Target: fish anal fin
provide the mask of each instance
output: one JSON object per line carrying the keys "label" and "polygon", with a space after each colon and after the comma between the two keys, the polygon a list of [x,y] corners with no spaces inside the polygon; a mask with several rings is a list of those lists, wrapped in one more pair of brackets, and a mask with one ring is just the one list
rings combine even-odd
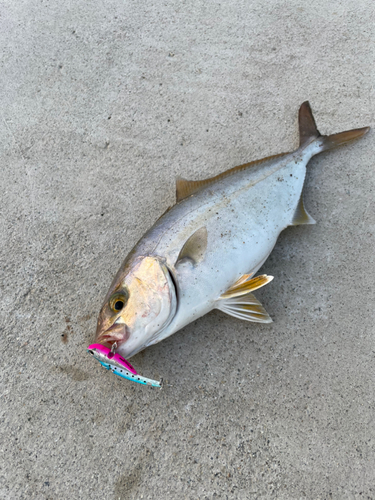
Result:
{"label": "fish anal fin", "polygon": [[272,319],[259,301],[255,297],[253,294],[249,293],[243,296],[224,299],[219,299],[216,304],[216,308],[236,318],[248,321],[262,323],[271,323]]}
{"label": "fish anal fin", "polygon": [[178,202],[197,192],[202,188],[207,187],[213,184],[217,181],[221,180],[240,171],[260,165],[264,162],[272,160],[280,157],[285,156],[290,153],[283,153],[275,155],[267,157],[234,167],[214,177],[198,181],[190,181],[180,177],[176,178],[176,202]]}
{"label": "fish anal fin", "polygon": [[[225,292],[221,295],[219,299],[227,299],[242,296],[254,291],[259,288],[264,286],[273,280],[273,276],[264,275],[260,275],[249,280],[248,278],[244,281],[239,282],[241,278]],[[243,276],[249,276],[248,274]]]}
{"label": "fish anal fin", "polygon": [[185,243],[182,248],[179,254],[175,265],[186,259],[191,261],[195,265],[203,260],[207,247],[207,230],[205,226],[203,226],[192,234]]}
{"label": "fish anal fin", "polygon": [[295,211],[292,221],[290,225],[294,226],[306,224],[316,224],[316,222],[305,209],[303,199],[303,194],[301,194],[301,196]]}

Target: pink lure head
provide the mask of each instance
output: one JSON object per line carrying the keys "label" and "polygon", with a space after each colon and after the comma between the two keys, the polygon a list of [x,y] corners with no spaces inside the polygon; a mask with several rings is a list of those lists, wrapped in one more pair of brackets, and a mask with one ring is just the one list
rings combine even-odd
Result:
{"label": "pink lure head", "polygon": [[137,372],[129,362],[125,360],[122,356],[116,353],[111,352],[109,348],[101,344],[90,344],[87,349],[90,351],[95,351],[108,358],[108,363],[111,363],[111,361],[115,361],[121,365],[127,370],[134,374],[137,374]]}

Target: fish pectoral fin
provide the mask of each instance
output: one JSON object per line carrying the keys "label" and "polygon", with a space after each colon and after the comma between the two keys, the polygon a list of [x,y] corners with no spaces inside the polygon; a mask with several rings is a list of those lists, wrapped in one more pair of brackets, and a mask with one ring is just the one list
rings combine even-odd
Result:
{"label": "fish pectoral fin", "polygon": [[186,259],[191,261],[195,265],[203,260],[207,247],[207,230],[205,226],[203,226],[190,236],[183,246],[179,254],[175,265],[177,266],[180,262]]}
{"label": "fish pectoral fin", "polygon": [[246,295],[224,299],[219,299],[216,304],[216,308],[234,317],[248,321],[262,323],[271,323],[272,319],[261,304],[255,297],[253,294],[249,293]]}
{"label": "fish pectoral fin", "polygon": [[290,225],[295,226],[305,224],[316,224],[316,222],[305,209],[303,199],[303,193],[302,193],[294,214],[292,221]]}
{"label": "fish pectoral fin", "polygon": [[243,275],[240,279],[225,292],[221,295],[219,299],[227,299],[242,296],[254,291],[259,288],[264,286],[273,280],[273,276],[262,275],[249,279],[250,275]]}

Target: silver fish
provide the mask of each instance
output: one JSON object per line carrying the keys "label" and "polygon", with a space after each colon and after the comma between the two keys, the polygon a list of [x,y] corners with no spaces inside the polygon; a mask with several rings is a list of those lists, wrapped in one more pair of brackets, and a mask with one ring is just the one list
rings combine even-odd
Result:
{"label": "silver fish", "polygon": [[263,286],[273,279],[269,275],[254,276],[271,252],[281,231],[291,225],[316,223],[304,208],[302,193],[307,164],[314,155],[360,137],[368,132],[368,127],[323,137],[318,131],[308,102],[303,102],[299,111],[300,146],[296,151],[273,156],[235,167],[213,178],[197,181],[177,180],[177,203],[164,214],[140,240],[126,258],[109,289],[99,315],[95,342],[110,347],[117,342],[116,352],[127,359],[149,346],[159,342],[215,308],[235,317],[254,322],[267,323],[273,321],[253,294],[254,290]]}

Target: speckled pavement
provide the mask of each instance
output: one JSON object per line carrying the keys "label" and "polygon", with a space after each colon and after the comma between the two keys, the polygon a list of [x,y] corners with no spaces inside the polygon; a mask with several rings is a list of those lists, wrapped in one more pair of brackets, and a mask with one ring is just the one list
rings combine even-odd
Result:
{"label": "speckled pavement", "polygon": [[286,229],[261,271],[276,277],[271,284],[255,293],[275,321],[272,325],[247,324],[218,312],[210,313],[164,341],[133,357],[131,362],[143,376],[167,381],[162,390],[139,386],[109,374],[85,352],[93,338],[98,311],[110,283],[124,257],[142,235],[175,199],[175,178],[204,179],[243,162],[294,149],[298,144],[297,111],[302,101],[309,99],[320,131],[327,134],[374,124],[375,5],[373,1],[202,1],[178,2],[17,0],[0,3],[0,140],[1,328],[0,343],[0,500],[28,499],[51,500],[309,499],[314,500],[375,499],[375,329],[374,298],[375,168],[373,131],[356,143],[319,155],[310,162],[305,189],[305,205],[318,224]]}

